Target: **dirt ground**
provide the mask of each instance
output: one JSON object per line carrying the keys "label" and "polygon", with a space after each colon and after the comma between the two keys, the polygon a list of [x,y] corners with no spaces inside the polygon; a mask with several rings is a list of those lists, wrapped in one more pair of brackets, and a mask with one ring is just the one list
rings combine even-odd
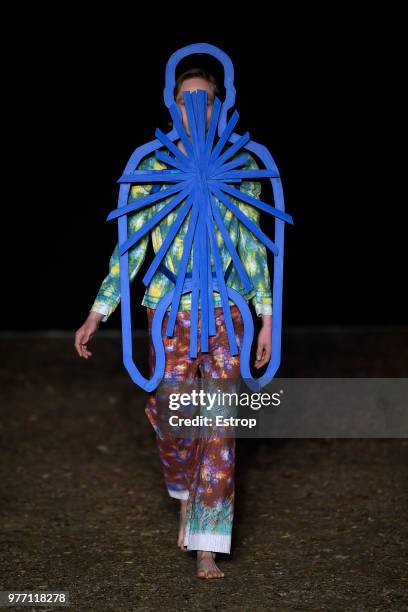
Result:
{"label": "dirt ground", "polygon": [[[158,610],[345,611],[408,610],[408,439],[289,439],[237,440],[236,503],[231,555],[218,555],[225,579],[204,581],[196,578],[194,553],[182,553],[176,546],[178,501],[170,498],[165,489],[152,429],[144,413],[145,394],[135,386],[122,365],[120,338],[101,334],[93,342],[94,357],[88,361],[80,360],[73,351],[73,337],[2,337],[1,342],[0,400],[1,404],[1,565],[0,590],[68,590],[71,610],[104,611]],[[323,332],[311,331],[284,334],[282,376],[376,376],[407,377],[408,330]],[[138,364],[146,358],[146,343],[141,340]]]}

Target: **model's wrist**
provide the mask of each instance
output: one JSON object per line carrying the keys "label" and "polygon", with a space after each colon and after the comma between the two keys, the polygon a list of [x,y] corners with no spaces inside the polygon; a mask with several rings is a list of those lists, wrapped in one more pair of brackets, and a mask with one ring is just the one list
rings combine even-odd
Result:
{"label": "model's wrist", "polygon": [[103,314],[93,310],[92,310],[89,312],[88,319],[99,323],[103,318],[104,316]]}

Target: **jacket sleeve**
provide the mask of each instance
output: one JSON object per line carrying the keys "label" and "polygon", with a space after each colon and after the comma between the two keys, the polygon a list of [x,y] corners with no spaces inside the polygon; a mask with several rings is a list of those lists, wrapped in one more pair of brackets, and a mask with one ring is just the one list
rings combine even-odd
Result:
{"label": "jacket sleeve", "polygon": [[[104,315],[103,322],[106,322],[110,315],[114,312],[120,301],[120,281],[119,248],[117,243],[111,256],[109,262],[109,272],[102,282],[91,309]],[[133,280],[144,261],[149,239],[149,232],[139,240],[129,251],[129,276],[131,281]],[[138,230],[147,223],[151,216],[153,205],[147,205],[134,213],[128,215],[128,234],[129,236]],[[140,198],[148,196],[153,185],[133,185],[130,191],[128,201],[129,204]],[[143,163],[138,166],[138,169],[146,169]]]}
{"label": "jacket sleeve", "polygon": [[[270,286],[270,278],[268,266],[266,246],[240,221],[239,229],[238,251],[247,273],[254,287],[255,293],[251,300],[254,306],[257,316],[268,315],[272,315],[272,294]],[[237,200],[238,205],[241,211],[252,221],[258,226],[260,225],[260,210],[250,204]],[[259,199],[261,192],[261,186],[260,182],[250,181],[244,181],[241,185],[240,190],[255,198]],[[245,167],[245,169],[257,169],[258,166],[254,158],[250,155],[250,160]]]}

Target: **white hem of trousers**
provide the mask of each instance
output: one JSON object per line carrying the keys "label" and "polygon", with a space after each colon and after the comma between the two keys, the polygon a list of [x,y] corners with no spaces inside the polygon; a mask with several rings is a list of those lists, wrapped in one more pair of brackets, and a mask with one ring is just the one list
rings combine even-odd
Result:
{"label": "white hem of trousers", "polygon": [[231,549],[231,536],[227,534],[218,534],[196,533],[195,534],[185,535],[184,544],[190,550],[200,550],[217,552],[229,554]]}
{"label": "white hem of trousers", "polygon": [[168,492],[171,497],[184,500],[188,499],[189,495],[189,491],[187,490],[180,490],[182,491],[172,490],[168,489]]}

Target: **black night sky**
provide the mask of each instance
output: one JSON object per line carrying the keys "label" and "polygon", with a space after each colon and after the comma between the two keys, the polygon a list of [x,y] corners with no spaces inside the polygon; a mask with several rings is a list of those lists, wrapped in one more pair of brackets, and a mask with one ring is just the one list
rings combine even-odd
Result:
{"label": "black night sky", "polygon": [[[378,143],[387,111],[378,103],[390,77],[389,67],[381,64],[381,39],[352,27],[335,32],[331,27],[293,31],[289,24],[284,32],[274,20],[270,30],[253,29],[238,36],[235,28],[222,28],[219,21],[189,28],[173,25],[166,34],[131,20],[120,29],[105,23],[103,29],[75,26],[70,32],[48,32],[23,62],[24,83],[19,78],[19,126],[23,133],[15,140],[16,156],[26,151],[16,179],[20,202],[12,235],[21,239],[8,251],[12,265],[4,265],[11,278],[5,281],[8,298],[2,300],[6,311],[1,321],[3,330],[77,329],[84,321],[108,268],[108,261],[117,239],[116,223],[106,222],[106,216],[117,204],[117,180],[134,148],[153,138],[156,126],[168,132],[169,116],[163,102],[164,72],[168,57],[180,47],[197,42],[208,42],[223,49],[234,61],[239,119],[236,132],[249,131],[253,139],[268,146],[280,170],[284,189],[286,210],[294,217],[295,226],[286,225],[284,274],[283,325],[382,325],[406,323],[406,304],[402,298],[403,243],[400,239],[399,202],[393,193],[393,172],[384,179],[387,149]],[[151,248],[134,284],[135,313],[141,312],[142,275],[153,252]],[[120,327],[119,307],[105,328]],[[261,224],[268,234],[268,215],[262,215]]]}

